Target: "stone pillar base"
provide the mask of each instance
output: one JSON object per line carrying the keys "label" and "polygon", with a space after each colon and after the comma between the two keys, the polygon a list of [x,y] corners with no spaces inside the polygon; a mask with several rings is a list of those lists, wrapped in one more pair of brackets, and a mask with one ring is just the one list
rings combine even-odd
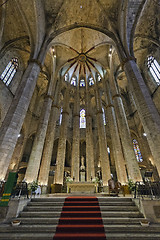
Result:
{"label": "stone pillar base", "polygon": [[62,191],[62,184],[51,184],[51,193],[61,193]]}
{"label": "stone pillar base", "polygon": [[9,206],[8,208],[8,206],[6,207],[1,206],[0,209],[0,223],[4,221],[6,218]]}
{"label": "stone pillar base", "polygon": [[108,186],[103,186],[103,192],[108,192]]}
{"label": "stone pillar base", "polygon": [[47,194],[48,193],[48,189],[47,186],[41,186],[41,194]]}

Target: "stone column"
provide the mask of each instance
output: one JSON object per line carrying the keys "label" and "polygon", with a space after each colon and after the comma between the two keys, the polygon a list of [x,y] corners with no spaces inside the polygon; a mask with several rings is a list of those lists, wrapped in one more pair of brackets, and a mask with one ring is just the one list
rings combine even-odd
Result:
{"label": "stone column", "polygon": [[127,177],[125,165],[125,161],[123,155],[122,148],[119,136],[118,128],[117,123],[114,106],[113,103],[110,90],[109,82],[106,80],[103,85],[104,85],[105,92],[104,90],[107,105],[106,108],[106,113],[108,121],[109,128],[111,137],[113,154],[114,157],[116,170],[117,174],[117,178],[119,182],[124,185],[125,184],[128,182]]}
{"label": "stone column", "polygon": [[115,81],[112,76],[112,79],[110,79],[110,84],[112,91],[112,97],[115,108],[116,117],[117,117],[118,128],[122,144],[123,151],[125,160],[126,162],[128,173],[128,177],[134,181],[141,181],[142,179],[138,163],[136,159],[133,147],[133,145],[129,128],[122,100],[120,95],[118,92]]}
{"label": "stone column", "polygon": [[107,142],[105,130],[103,121],[103,117],[102,106],[101,99],[98,87],[96,85],[95,94],[96,103],[97,111],[97,123],[98,131],[99,147],[100,157],[100,161],[102,172],[102,178],[104,187],[108,185],[108,181],[111,177],[110,167],[108,154],[107,147]]}
{"label": "stone column", "polygon": [[5,22],[6,18],[6,4],[2,4],[4,5],[1,5],[1,10],[0,25],[0,51],[2,47],[2,39],[4,31]]}
{"label": "stone column", "polygon": [[46,49],[42,48],[41,57],[44,58],[40,61],[35,59],[30,60],[30,61],[22,77],[21,83],[20,84],[16,92],[16,94],[8,111],[0,129],[0,179],[4,179],[6,175],[8,167],[10,163],[15,146],[18,138],[18,134],[19,134],[22,127],[23,122],[32,96],[35,88],[37,79],[40,71],[42,68],[41,64],[44,60],[45,54]]}
{"label": "stone column", "polygon": [[139,69],[135,61],[135,60],[127,60],[124,64],[124,70],[126,74],[132,93],[133,94],[136,105],[144,130],[147,135],[147,139],[153,156],[155,165],[156,165],[159,174],[160,176],[160,148],[157,146],[160,146],[160,116],[155,106],[147,87],[142,77]]}
{"label": "stone column", "polygon": [[[42,111],[39,122],[38,127],[34,141],[31,154],[29,160],[25,176],[25,178],[27,182],[31,182],[35,180],[37,180],[39,170],[42,154],[44,143],[46,135],[47,128],[50,114],[52,103],[53,98],[52,97],[54,81],[55,68],[55,64],[57,64],[53,61],[53,67],[51,79],[49,85],[47,94],[45,97],[43,106]],[[55,60],[54,58],[52,59]]]}
{"label": "stone column", "polygon": [[91,178],[95,178],[95,166],[94,159],[93,144],[93,140],[92,123],[92,119],[90,109],[91,108],[90,103],[89,93],[86,89],[86,163],[87,181],[90,182],[91,180]]}
{"label": "stone column", "polygon": [[41,184],[39,185],[47,186],[48,182],[50,167],[51,162],[52,158],[52,153],[53,149],[54,141],[56,126],[56,121],[58,120],[59,116],[59,100],[60,92],[61,82],[59,79],[58,82],[54,99],[51,110],[50,117],[47,130],[45,142],[43,152],[42,159],[41,163],[39,176],[38,181]]}
{"label": "stone column", "polygon": [[72,161],[71,172],[71,176],[74,177],[75,181],[78,182],[79,182],[79,178],[80,162],[80,143],[79,144],[80,138],[80,134],[79,123],[80,119],[79,115],[80,109],[79,89],[78,87],[76,91],[75,89],[74,103],[73,120],[73,134],[72,151]]}
{"label": "stone column", "polygon": [[57,184],[61,184],[63,185],[64,167],[65,162],[66,146],[67,132],[69,117],[69,87],[65,90],[64,103],[62,115],[62,122],[60,130],[60,135],[58,145],[58,150],[57,154],[56,167],[54,183]]}
{"label": "stone column", "polygon": [[[35,90],[34,92],[31,101],[31,103],[27,112],[24,122],[28,124],[26,125],[25,123],[25,127],[22,132],[23,136],[20,135],[20,139],[19,137],[15,148],[13,153],[9,168],[8,167],[8,172],[11,171],[18,171],[20,161],[21,161],[24,151],[28,137],[28,135],[32,118],[32,111],[33,113],[35,106],[36,108],[39,100],[39,97],[38,99],[37,94]],[[14,169],[13,167],[14,165]]]}

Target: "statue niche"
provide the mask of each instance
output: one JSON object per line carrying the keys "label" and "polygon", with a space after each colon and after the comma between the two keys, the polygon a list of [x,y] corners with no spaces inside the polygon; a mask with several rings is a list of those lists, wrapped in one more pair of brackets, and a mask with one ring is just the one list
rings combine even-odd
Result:
{"label": "statue niche", "polygon": [[86,168],[84,164],[84,158],[82,155],[81,160],[80,173],[80,182],[85,182]]}

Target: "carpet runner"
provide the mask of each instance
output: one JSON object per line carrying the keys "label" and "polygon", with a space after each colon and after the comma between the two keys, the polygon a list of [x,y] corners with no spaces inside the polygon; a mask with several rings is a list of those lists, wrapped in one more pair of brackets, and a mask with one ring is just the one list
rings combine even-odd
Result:
{"label": "carpet runner", "polygon": [[55,240],[57,239],[60,240],[106,240],[106,238],[103,223],[101,216],[101,213],[98,200],[96,197],[79,197],[75,196],[77,197],[67,197],[65,200],[62,210],[58,225],[56,229],[56,232],[53,238]]}

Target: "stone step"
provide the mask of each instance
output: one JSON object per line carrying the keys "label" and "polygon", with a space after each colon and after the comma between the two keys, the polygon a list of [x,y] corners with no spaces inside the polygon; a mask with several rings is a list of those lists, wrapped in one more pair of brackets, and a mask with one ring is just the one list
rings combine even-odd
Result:
{"label": "stone step", "polygon": [[[131,198],[123,197],[97,197],[99,202],[106,202],[104,203],[109,202],[132,202],[132,199]],[[66,197],[58,197],[60,198],[52,197],[45,197],[47,198],[41,197],[34,197],[36,198],[32,198],[31,201],[32,202],[64,202]]]}
{"label": "stone step", "polygon": [[[107,233],[115,232],[124,233],[124,232],[133,233],[131,232],[136,233],[134,232],[142,233],[142,232],[146,233],[150,232],[149,233],[155,232],[153,233],[160,233],[160,231],[159,227],[143,227],[139,225],[117,225],[104,225],[105,231]],[[21,226],[13,227],[8,227],[6,228],[7,232],[26,232],[27,229],[27,232],[55,232],[56,230],[56,226],[50,225],[37,225],[31,226],[33,225],[27,226],[19,225]],[[1,232],[5,232],[5,230],[1,230]]]}
{"label": "stone step", "polygon": [[148,227],[141,226],[140,224],[138,225],[127,225],[123,224],[125,225],[104,225],[105,231],[107,233],[117,233],[115,232],[122,233],[137,233],[135,232],[140,233],[156,233],[160,234],[160,230],[159,226],[155,227],[150,226]]}
{"label": "stone step", "polygon": [[99,202],[99,206],[127,206],[125,207],[131,206],[135,206],[135,203],[133,202]]}
{"label": "stone step", "polygon": [[114,217],[127,218],[125,217],[132,218],[141,218],[143,217],[143,213],[142,215],[139,211],[129,212],[124,212],[118,211],[120,212],[114,211],[110,211],[112,212],[107,211],[103,211],[101,212],[102,218],[107,217]]}
{"label": "stone step", "polygon": [[[160,234],[160,231],[159,226],[155,226],[153,227],[151,226],[147,227],[143,227],[139,225],[118,225],[120,226],[114,225],[104,225],[105,231],[107,233],[117,233],[115,232],[122,233],[126,232],[129,233],[136,233],[134,232],[143,233],[156,233]],[[1,226],[0,228],[0,232],[3,233],[11,233],[9,232],[18,233],[22,233],[27,231],[28,233],[32,232],[37,233],[42,232],[50,232],[54,233],[56,230],[56,226],[52,225],[22,225],[24,224],[18,226],[12,227],[14,226]]]}
{"label": "stone step", "polygon": [[62,211],[62,207],[60,206],[51,206],[53,207],[49,206],[28,206],[24,208],[23,211],[27,212],[25,211],[31,212],[29,211],[33,212],[37,211],[36,212],[38,211],[39,212],[61,212]]}
{"label": "stone step", "polygon": [[37,218],[42,217],[51,218],[56,217],[60,217],[61,212],[22,212],[18,215],[22,217],[28,217],[30,218],[35,217],[39,217]]}
{"label": "stone step", "polygon": [[[54,233],[32,233],[19,233],[21,234],[13,233],[3,233],[0,235],[0,239],[3,240],[31,240],[29,239],[36,240],[53,240],[53,237]],[[108,233],[106,234],[107,240],[144,240],[158,240],[160,239],[160,235],[159,233],[155,234],[156,233],[151,234],[147,233],[148,234],[142,233],[133,233],[129,234],[125,233],[114,233],[116,234],[110,233]]]}
{"label": "stone step", "polygon": [[101,212],[106,211],[123,211],[127,212],[132,211],[138,211],[138,210],[137,206],[100,206]]}
{"label": "stone step", "polygon": [[[32,218],[26,217],[18,217],[17,220],[20,220],[22,224],[28,224],[26,225],[33,224],[41,224],[45,225],[50,224],[58,224],[59,218],[60,217],[44,218],[46,217],[41,218],[33,217]],[[107,217],[109,218],[104,217],[103,219],[103,223],[109,225],[113,224],[116,225],[123,224],[128,225],[132,224],[137,224],[139,225],[141,220],[144,220],[144,218],[119,218]]]}
{"label": "stone step", "polygon": [[28,232],[28,233],[32,232],[37,233],[41,232],[43,233],[48,232],[46,233],[50,232],[54,233],[56,230],[56,225],[46,225],[48,226],[44,225],[40,224],[41,225],[27,225],[21,224],[18,226],[12,226],[12,225],[5,227],[6,226],[0,227],[0,232],[2,233],[6,232],[8,233],[10,232],[17,233],[15,232],[19,233]]}
{"label": "stone step", "polygon": [[134,233],[106,233],[107,240],[159,240],[160,238],[160,233],[140,233],[136,232]]}
{"label": "stone step", "polygon": [[41,218],[40,216],[39,218],[35,217],[37,218],[33,217],[32,218],[26,217],[27,218],[23,217],[19,217],[15,219],[22,221],[21,222],[22,224],[26,224],[27,226],[31,224],[34,225],[32,224],[36,225],[34,224],[38,224],[42,225],[41,224],[45,225],[50,224],[48,225],[52,224],[55,225],[53,224],[57,225],[59,220],[59,217],[45,218],[46,217]]}
{"label": "stone step", "polygon": [[53,240],[54,233],[31,233],[25,232],[27,233],[4,233],[0,234],[0,239],[3,240],[32,240],[30,239],[35,240]]}
{"label": "stone step", "polygon": [[[62,207],[60,206],[28,206],[24,208],[24,211],[29,211],[33,212],[35,211],[42,212],[40,211],[53,212],[62,211],[63,205]],[[101,211],[123,211],[127,212],[132,211],[137,211],[137,207],[135,206],[100,206]],[[74,209],[73,208],[77,209],[80,207],[78,206],[66,206],[63,208],[68,209],[66,208],[70,209]],[[85,206],[82,208],[95,208],[95,206],[87,207],[89,206]]]}
{"label": "stone step", "polygon": [[42,202],[31,202],[33,201],[29,202],[27,206],[45,206],[43,205],[52,206],[56,206],[54,205],[59,206],[63,206],[64,202],[55,202],[57,201],[51,202],[44,202],[46,203]]}
{"label": "stone step", "polygon": [[56,202],[54,203],[59,202],[63,202],[64,204],[65,198],[66,197],[58,198],[54,197],[56,198],[49,198],[51,197],[46,198],[40,197],[36,197],[38,198],[33,198],[32,197],[31,202]]}
{"label": "stone step", "polygon": [[103,224],[106,225],[113,225],[111,224],[115,225],[119,225],[124,224],[124,225],[128,225],[132,224],[130,225],[136,224],[134,225],[139,225],[141,220],[144,220],[144,217],[137,217],[139,218],[133,217],[135,218],[125,217],[121,218],[117,217],[110,217],[106,218],[108,217],[103,217]]}
{"label": "stone step", "polygon": [[[131,201],[127,202],[102,202],[104,201],[98,203],[100,204],[98,205],[103,206],[127,206],[125,207],[130,206],[135,206],[135,203]],[[55,202],[45,202],[45,204],[48,206],[63,206],[64,202],[59,202],[53,201]],[[37,202],[39,201],[31,202],[33,201],[29,202],[27,206],[44,206],[44,203],[44,202]],[[74,205],[78,205],[78,202],[77,204],[75,203]],[[85,203],[84,204],[85,206]]]}
{"label": "stone step", "polygon": [[[120,218],[127,217],[134,218],[134,217],[138,218],[139,217],[143,217],[143,215],[138,211],[131,212],[115,211],[103,211],[101,213],[103,218],[104,217],[122,217]],[[56,217],[60,217],[61,211],[54,212],[53,210],[53,212],[49,211],[50,212],[44,211],[32,211],[34,212],[28,211],[24,211],[20,213],[20,216],[23,217],[44,217],[48,218],[53,217],[51,218]],[[66,213],[67,215],[67,212]]]}
{"label": "stone step", "polygon": [[131,198],[123,197],[125,198],[121,197],[98,197],[98,199],[99,203],[103,202],[107,203],[105,202],[132,202],[132,199]]}

